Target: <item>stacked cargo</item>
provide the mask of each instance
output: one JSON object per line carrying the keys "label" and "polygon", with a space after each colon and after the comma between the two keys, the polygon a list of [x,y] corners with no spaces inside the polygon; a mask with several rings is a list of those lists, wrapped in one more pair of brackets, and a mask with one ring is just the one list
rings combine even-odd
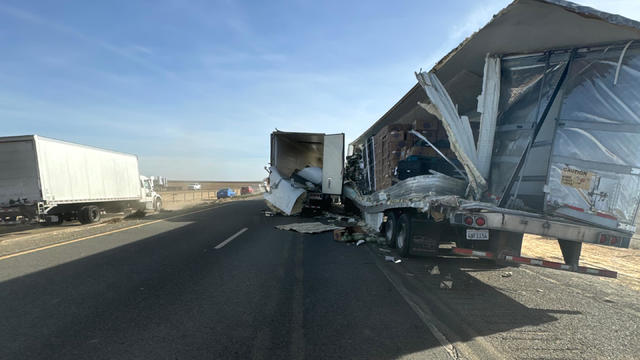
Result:
{"label": "stacked cargo", "polygon": [[394,176],[394,170],[402,157],[406,147],[407,133],[409,126],[404,124],[392,124],[385,127],[375,135],[374,141],[375,147],[375,178],[376,190],[386,188],[392,185]]}

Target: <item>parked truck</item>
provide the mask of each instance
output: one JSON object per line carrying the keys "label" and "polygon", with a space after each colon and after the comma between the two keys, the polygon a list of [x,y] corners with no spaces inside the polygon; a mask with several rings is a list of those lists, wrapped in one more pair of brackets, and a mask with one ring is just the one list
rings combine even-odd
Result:
{"label": "parked truck", "polygon": [[[616,272],[579,266],[582,242],[627,248],[636,229],[635,221],[640,201],[640,43],[640,23],[628,19],[564,1],[548,0],[516,0],[436,64],[432,71],[416,73],[418,83],[381,118],[349,145],[342,196],[344,202],[356,208],[369,226],[382,232],[390,246],[397,247],[400,255],[453,253],[591,274],[616,277]],[[557,263],[522,257],[521,250],[524,233],[557,238],[565,263]]]}
{"label": "parked truck", "polygon": [[0,218],[4,222],[12,221],[35,222],[50,224],[59,224],[66,220],[78,220],[84,224],[98,221],[104,212],[140,212],[162,208],[162,198],[154,191],[151,179],[139,175],[137,156],[52,139],[36,135],[0,137]]}

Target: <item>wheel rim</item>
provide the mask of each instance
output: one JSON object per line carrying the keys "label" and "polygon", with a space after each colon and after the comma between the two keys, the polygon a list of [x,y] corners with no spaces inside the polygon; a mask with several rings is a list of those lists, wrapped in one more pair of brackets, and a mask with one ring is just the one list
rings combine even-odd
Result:
{"label": "wheel rim", "polygon": [[388,218],[388,219],[385,226],[385,234],[388,241],[390,243],[392,240],[394,224],[392,218]]}
{"label": "wheel rim", "polygon": [[156,210],[159,210],[157,211],[161,210],[162,206],[162,201],[160,200],[158,200],[156,206]]}
{"label": "wheel rim", "polygon": [[98,218],[99,214],[99,210],[95,209],[92,209],[90,212],[90,218],[93,222],[94,221]]}
{"label": "wheel rim", "polygon": [[397,237],[397,246],[400,250],[401,249],[405,246],[404,245],[406,234],[406,229],[403,223],[401,222],[399,226]]}

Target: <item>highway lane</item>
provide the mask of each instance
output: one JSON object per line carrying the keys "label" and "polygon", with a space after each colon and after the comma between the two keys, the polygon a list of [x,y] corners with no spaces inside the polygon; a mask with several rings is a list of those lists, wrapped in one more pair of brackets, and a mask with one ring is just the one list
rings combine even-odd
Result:
{"label": "highway lane", "polygon": [[70,359],[101,358],[120,359],[143,358],[151,359],[232,358],[244,359],[325,358],[363,359],[422,358],[446,358],[450,356],[428,325],[421,319],[380,269],[375,255],[369,249],[332,242],[330,233],[312,236],[276,230],[273,225],[302,220],[294,218],[266,217],[259,211],[264,207],[262,200],[240,202],[134,228],[0,260],[0,359]]}

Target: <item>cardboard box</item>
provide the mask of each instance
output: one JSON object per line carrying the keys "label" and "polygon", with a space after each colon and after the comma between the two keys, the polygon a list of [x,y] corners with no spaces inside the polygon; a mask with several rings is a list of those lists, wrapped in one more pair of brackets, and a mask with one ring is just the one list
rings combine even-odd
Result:
{"label": "cardboard box", "polygon": [[440,120],[434,117],[428,117],[430,118],[422,119],[418,119],[414,120],[412,124],[412,128],[419,131],[422,130],[437,130],[440,126]]}
{"label": "cardboard box", "polygon": [[429,147],[415,146],[416,147],[409,148],[406,153],[406,157],[413,155],[423,156],[428,157],[436,157],[440,156],[438,154],[433,148]]}
{"label": "cardboard box", "polygon": [[[437,131],[433,130],[420,130],[418,132],[429,140],[430,142],[435,143],[437,140]],[[417,144],[424,144],[424,141],[415,135],[411,133],[407,133],[407,144],[409,147],[414,146]]]}

